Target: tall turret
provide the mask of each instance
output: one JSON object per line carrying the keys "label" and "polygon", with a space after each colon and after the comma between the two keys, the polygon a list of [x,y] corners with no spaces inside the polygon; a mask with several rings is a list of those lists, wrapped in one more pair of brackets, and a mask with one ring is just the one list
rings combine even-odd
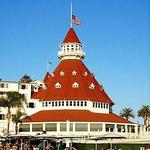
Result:
{"label": "tall turret", "polygon": [[85,51],[84,53],[82,49],[83,46],[78,38],[78,37],[75,32],[73,28],[70,28],[64,40],[61,44],[60,46],[61,50],[58,53],[58,58],[62,59],[60,60],[69,59],[84,59],[85,55]]}

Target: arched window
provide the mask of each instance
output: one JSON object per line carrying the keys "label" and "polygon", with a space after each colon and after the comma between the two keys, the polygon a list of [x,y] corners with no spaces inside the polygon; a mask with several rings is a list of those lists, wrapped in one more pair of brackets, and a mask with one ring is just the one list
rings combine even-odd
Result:
{"label": "arched window", "polygon": [[49,106],[48,105],[48,102],[45,102],[45,107]]}
{"label": "arched window", "polygon": [[66,101],[66,106],[68,106],[68,101]]}
{"label": "arched window", "polygon": [[70,101],[70,106],[72,106],[72,101]]}

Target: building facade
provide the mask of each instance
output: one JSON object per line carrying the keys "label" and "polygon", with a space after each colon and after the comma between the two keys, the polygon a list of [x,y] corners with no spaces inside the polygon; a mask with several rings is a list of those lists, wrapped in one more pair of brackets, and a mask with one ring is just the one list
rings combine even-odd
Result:
{"label": "building facade", "polygon": [[[0,81],[0,97],[5,97],[7,92],[12,91],[18,92],[25,95],[26,99],[27,99],[27,103],[23,105],[25,106],[24,107],[23,111],[24,111],[28,114],[26,115],[30,115],[41,109],[37,107],[40,107],[39,102],[31,98],[33,92],[38,90],[39,87],[43,86],[43,83],[39,81],[35,81],[28,83],[19,82],[5,81]],[[2,135],[6,133],[7,121],[6,117],[7,111],[7,109],[2,107],[0,107],[0,135]],[[10,133],[14,133],[15,129],[14,124],[15,123],[11,122],[10,129]],[[15,114],[17,108],[11,108],[12,114]]]}
{"label": "building facade", "polygon": [[138,134],[138,125],[130,121],[123,118],[112,112],[112,108],[114,104],[110,98],[105,91],[102,85],[96,80],[94,76],[89,70],[84,63],[83,60],[85,56],[85,52],[82,50],[83,46],[75,32],[73,28],[70,28],[64,40],[60,46],[60,50],[58,53],[58,57],[60,60],[60,64],[56,68],[52,74],[47,73],[43,81],[45,86],[39,87],[37,91],[33,92],[32,96],[32,100],[37,101],[36,107],[39,108],[38,112],[36,108],[35,109],[36,111],[29,117],[23,120],[23,122],[19,127],[19,133],[27,133],[35,135],[40,133],[43,131],[50,135],[63,136],[71,136],[69,135],[78,136],[93,136],[100,135],[111,132],[112,133],[116,133],[128,137],[133,137],[135,138]]}

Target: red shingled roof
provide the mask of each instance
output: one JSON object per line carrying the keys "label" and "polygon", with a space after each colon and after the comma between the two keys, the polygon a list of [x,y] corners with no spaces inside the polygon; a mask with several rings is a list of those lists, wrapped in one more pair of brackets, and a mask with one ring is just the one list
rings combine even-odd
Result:
{"label": "red shingled roof", "polygon": [[85,110],[42,110],[44,111],[40,111],[32,115],[31,116],[24,119],[23,122],[63,122],[68,120],[72,122],[105,122],[122,123],[133,123],[129,121],[128,120],[121,117],[113,113],[105,114],[93,113],[89,111]]}
{"label": "red shingled roof", "polygon": [[[46,100],[44,101],[55,100],[89,100],[93,101],[109,103],[113,103],[101,86],[97,81],[93,75],[87,68],[81,60],[70,59],[66,60],[62,60],[60,64],[57,67],[52,75],[48,77],[47,74],[44,80],[46,83],[47,88],[45,89],[40,88],[38,92],[33,93],[32,98]],[[79,84],[79,87],[77,88],[73,88],[72,86],[75,82]],[[55,88],[55,84],[58,83],[61,85],[61,88]],[[94,84],[94,89],[90,89],[89,86],[92,84]],[[72,75],[73,71],[77,72],[76,73],[76,75]],[[61,72],[65,73],[63,74],[65,75],[61,75]]]}
{"label": "red shingled roof", "polygon": [[63,42],[64,43],[81,43],[78,38],[73,28],[70,28]]}

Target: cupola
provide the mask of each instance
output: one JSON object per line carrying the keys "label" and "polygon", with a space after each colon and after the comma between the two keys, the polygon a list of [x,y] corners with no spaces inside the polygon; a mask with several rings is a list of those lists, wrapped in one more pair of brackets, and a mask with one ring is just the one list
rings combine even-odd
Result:
{"label": "cupola", "polygon": [[85,55],[85,52],[83,52],[82,47],[82,45],[79,39],[78,38],[78,37],[73,28],[70,28],[64,40],[61,44],[60,46],[61,50],[58,52],[58,56],[61,60],[68,59],[83,59]]}

